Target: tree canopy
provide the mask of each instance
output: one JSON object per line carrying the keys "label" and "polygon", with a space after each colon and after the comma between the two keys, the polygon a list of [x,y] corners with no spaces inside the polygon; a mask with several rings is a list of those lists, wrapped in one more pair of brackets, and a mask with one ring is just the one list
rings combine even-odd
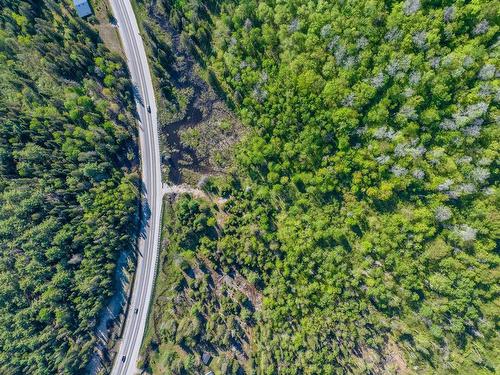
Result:
{"label": "tree canopy", "polygon": [[153,10],[169,21],[198,57],[211,82],[223,89],[252,133],[236,150],[238,157],[236,177],[214,187],[213,191],[228,197],[220,236],[209,245],[213,267],[243,274],[259,288],[264,296],[262,309],[253,315],[255,324],[247,372],[267,374],[400,373],[495,373],[498,369],[498,201],[499,82],[498,13],[495,1],[342,1],[301,0],[163,1]]}
{"label": "tree canopy", "polygon": [[94,341],[93,332],[98,315],[112,291],[112,277],[118,252],[131,248],[135,236],[138,189],[137,176],[131,168],[135,152],[133,123],[127,114],[132,108],[127,71],[121,58],[106,49],[93,28],[77,17],[70,2],[0,0],[0,374],[70,374],[81,373],[93,349]]}

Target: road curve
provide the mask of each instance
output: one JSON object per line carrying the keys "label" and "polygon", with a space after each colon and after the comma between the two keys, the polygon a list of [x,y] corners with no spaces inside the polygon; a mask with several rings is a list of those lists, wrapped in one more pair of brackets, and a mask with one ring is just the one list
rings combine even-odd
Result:
{"label": "road curve", "polygon": [[152,296],[158,251],[162,194],[159,145],[157,126],[157,113],[153,87],[145,50],[134,13],[129,0],[110,0],[111,5],[118,27],[132,81],[137,88],[139,98],[135,100],[139,117],[138,124],[140,147],[143,188],[143,205],[148,215],[143,214],[143,232],[138,243],[139,252],[134,281],[127,315],[118,353],[113,364],[112,375],[131,375],[137,373],[137,361],[145,330],[150,303]]}

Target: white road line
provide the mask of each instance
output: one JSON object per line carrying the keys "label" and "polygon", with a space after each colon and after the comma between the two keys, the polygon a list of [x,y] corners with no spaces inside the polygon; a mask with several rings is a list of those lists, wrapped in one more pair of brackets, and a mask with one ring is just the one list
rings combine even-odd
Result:
{"label": "white road line", "polygon": [[[136,99],[136,106],[140,121],[138,128],[141,157],[142,177],[145,200],[149,206],[150,216],[147,223],[143,223],[144,227],[144,237],[139,240],[138,245],[140,254],[138,258],[135,279],[130,300],[130,305],[118,353],[113,366],[112,374],[121,375],[131,375],[137,373],[137,361],[145,330],[152,294],[158,251],[159,231],[162,194],[159,147],[157,124],[157,113],[153,87],[149,68],[143,43],[132,7],[129,0],[110,0],[114,16],[116,18],[132,81],[138,87],[143,105]],[[150,112],[146,109],[150,106]]]}

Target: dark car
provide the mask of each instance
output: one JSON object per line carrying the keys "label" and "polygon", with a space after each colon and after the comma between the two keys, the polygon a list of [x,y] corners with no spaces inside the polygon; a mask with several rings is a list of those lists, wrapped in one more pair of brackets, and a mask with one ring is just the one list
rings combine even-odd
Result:
{"label": "dark car", "polygon": [[148,104],[147,109],[148,113],[151,113],[151,109],[149,105]]}
{"label": "dark car", "polygon": [[124,362],[125,362],[126,358],[125,354],[123,357],[122,355],[121,361]]}
{"label": "dark car", "polygon": [[138,312],[138,308],[135,308],[134,313],[135,314],[139,313]]}

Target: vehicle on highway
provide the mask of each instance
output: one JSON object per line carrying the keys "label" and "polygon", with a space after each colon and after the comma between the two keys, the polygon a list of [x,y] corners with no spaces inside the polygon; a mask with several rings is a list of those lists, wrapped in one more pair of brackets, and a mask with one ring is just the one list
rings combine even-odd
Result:
{"label": "vehicle on highway", "polygon": [[[142,39],[139,34],[139,29],[130,0],[110,0],[113,13],[120,27],[118,29],[127,59],[131,80],[136,86],[136,98],[138,115],[138,133],[140,141],[141,164],[143,188],[145,193],[141,202],[141,221],[144,225],[144,229],[141,233],[138,243],[138,255],[136,265],[136,277],[132,285],[130,296],[131,305],[128,309],[117,358],[123,358],[114,362],[111,375],[126,375],[135,374],[142,340],[147,322],[147,307],[150,303],[153,290],[158,247],[161,203],[162,199],[160,157],[158,135],[155,115],[156,111],[154,93],[147,58]],[[139,311],[139,306],[146,307]]]}

